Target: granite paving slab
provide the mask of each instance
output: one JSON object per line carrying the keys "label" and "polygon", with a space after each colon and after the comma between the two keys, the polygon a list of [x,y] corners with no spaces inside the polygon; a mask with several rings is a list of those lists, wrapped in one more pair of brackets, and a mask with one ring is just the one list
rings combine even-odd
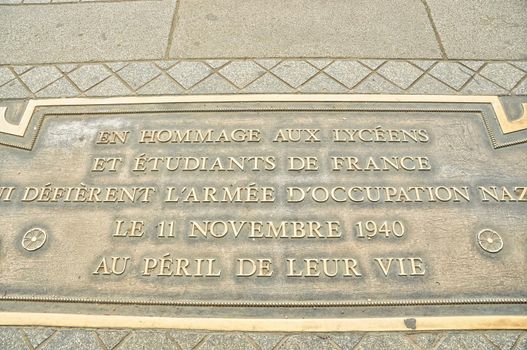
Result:
{"label": "granite paving slab", "polygon": [[424,6],[419,0],[402,0],[394,2],[388,2],[380,0],[357,0],[352,2],[335,0],[291,0],[287,1],[275,0],[264,1],[258,0],[183,0],[180,4],[170,56],[178,58],[233,57],[332,57],[441,58],[441,53]]}
{"label": "granite paving slab", "polygon": [[68,3],[101,2],[120,2],[143,1],[162,1],[160,0],[0,0],[0,5],[12,5],[35,4],[55,4]]}
{"label": "granite paving slab", "polygon": [[165,0],[161,1],[104,2],[69,4],[0,6],[0,63],[25,64],[51,62],[56,63],[78,61],[101,61],[159,58],[164,55],[168,41],[176,0]]}
{"label": "granite paving slab", "polygon": [[473,0],[426,0],[431,12],[432,17],[447,55],[451,59],[463,58],[494,59],[525,59],[527,55],[527,2],[523,0],[497,0],[493,1]]}

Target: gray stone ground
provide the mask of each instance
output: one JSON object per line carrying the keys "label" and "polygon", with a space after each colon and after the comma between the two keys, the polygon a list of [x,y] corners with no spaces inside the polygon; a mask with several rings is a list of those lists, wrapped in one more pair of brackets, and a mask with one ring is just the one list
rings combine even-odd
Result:
{"label": "gray stone ground", "polygon": [[30,98],[92,96],[118,96],[139,95],[237,93],[355,93],[432,94],[497,95],[527,95],[527,61],[434,60],[334,59],[307,58],[299,59],[263,59],[224,59],[132,61],[30,65],[0,65],[0,98]]}
{"label": "gray stone ground", "polygon": [[[0,107],[3,100],[54,97],[237,93],[348,93],[503,95],[527,95],[527,2],[523,0],[403,0],[393,1],[371,0],[15,0],[0,0]],[[0,327],[0,349],[343,349],[527,349],[527,333],[516,331],[297,334],[217,333],[156,330],[129,330],[24,328]]]}
{"label": "gray stone ground", "polygon": [[324,334],[228,333],[146,330],[111,330],[32,328],[0,328],[0,349],[27,350],[39,349],[46,350],[56,349],[117,350],[153,349],[166,350],[214,349],[237,350],[247,349],[256,350],[291,350],[302,349],[333,350],[401,349],[424,350],[452,350],[456,349],[475,350],[527,350],[527,332],[523,331],[433,332],[394,333],[342,333]]}
{"label": "gray stone ground", "polygon": [[160,0],[134,1],[34,0],[0,0],[0,62],[14,64],[73,62],[183,58],[203,58],[318,57],[432,59],[527,59],[527,6],[525,0],[400,0],[396,1],[368,0]]}

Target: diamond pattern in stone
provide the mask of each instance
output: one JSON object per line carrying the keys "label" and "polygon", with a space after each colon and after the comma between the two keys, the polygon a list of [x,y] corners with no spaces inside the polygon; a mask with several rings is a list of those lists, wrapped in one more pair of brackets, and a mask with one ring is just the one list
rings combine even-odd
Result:
{"label": "diamond pattern in stone", "polygon": [[401,61],[391,61],[384,64],[377,71],[378,73],[392,82],[401,88],[406,89],[412,85],[417,79],[423,75],[423,71],[411,64],[407,62]]}
{"label": "diamond pattern in stone", "polygon": [[141,95],[237,93],[341,93],[442,94],[497,95],[527,95],[527,61],[502,61],[406,60],[364,60],[308,58],[304,60],[294,59],[262,59],[178,60],[127,62],[52,64],[33,66],[0,66],[0,98],[21,98]]}
{"label": "diamond pattern in stone", "polygon": [[34,93],[39,91],[56,80],[57,80],[63,75],[56,67],[52,66],[38,66],[31,69],[20,76],[22,80],[29,88]]}
{"label": "diamond pattern in stone", "polygon": [[67,75],[82,91],[86,91],[107,78],[112,75],[112,72],[103,65],[101,63],[96,65],[84,65],[80,67]]}
{"label": "diamond pattern in stone", "polygon": [[430,74],[453,88],[457,90],[461,89],[466,82],[471,78],[474,73],[467,68],[456,62],[439,62],[430,70]]}
{"label": "diamond pattern in stone", "polygon": [[197,349],[201,350],[212,349],[248,349],[269,350],[312,349],[344,350],[375,349],[392,350],[405,349],[474,349],[515,350],[524,349],[527,344],[527,331],[450,331],[416,332],[344,332],[319,334],[306,332],[293,334],[273,333],[212,332],[176,330],[116,330],[96,329],[33,328],[0,327],[0,344],[6,349],[22,350],[47,349],[132,350],[147,349],[186,350]]}
{"label": "diamond pattern in stone", "polygon": [[137,89],[143,86],[148,82],[152,80],[156,77],[161,74],[160,70],[155,64],[148,62],[139,62],[135,63],[132,63],[123,68],[124,69],[119,70],[117,74],[134,89]]}
{"label": "diamond pattern in stone", "polygon": [[4,67],[0,67],[0,86],[1,86],[14,79],[15,77],[15,76],[9,69]]}
{"label": "diamond pattern in stone", "polygon": [[262,67],[252,61],[233,61],[219,71],[223,76],[231,81],[235,85],[239,88],[243,88],[261,76],[266,72]]}
{"label": "diamond pattern in stone", "polygon": [[351,89],[359,83],[371,73],[371,70],[360,63],[356,61],[336,61],[333,63],[324,70],[326,74],[330,75],[332,77],[343,84],[350,89]]}
{"label": "diamond pattern in stone", "polygon": [[182,61],[177,64],[171,68],[167,71],[169,75],[185,88],[188,89],[192,87],[205,78],[212,74],[212,70],[209,66],[204,63],[197,61]]}
{"label": "diamond pattern in stone", "polygon": [[297,88],[304,83],[318,72],[318,70],[310,64],[304,61],[300,60],[291,60],[287,61],[284,61],[276,66],[271,71],[278,77],[287,83],[292,87]]}
{"label": "diamond pattern in stone", "polygon": [[284,82],[273,75],[269,73],[262,76],[242,90],[243,92],[252,93],[278,93],[293,92],[294,90],[288,85]]}
{"label": "diamond pattern in stone", "polygon": [[488,63],[480,72],[479,74],[492,81],[504,88],[509,90],[516,86],[519,81],[527,74],[519,69],[507,63]]}

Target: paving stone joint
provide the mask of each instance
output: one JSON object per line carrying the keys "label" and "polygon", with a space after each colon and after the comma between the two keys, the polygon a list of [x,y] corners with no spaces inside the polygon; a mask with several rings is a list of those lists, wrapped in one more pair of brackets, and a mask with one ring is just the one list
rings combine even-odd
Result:
{"label": "paving stone joint", "polygon": [[439,94],[490,95],[527,95],[527,61],[462,61],[440,60],[341,60],[306,58],[308,59],[180,60],[114,62],[31,65],[0,65],[0,99],[93,96],[119,96],[142,95],[234,93],[340,93]]}

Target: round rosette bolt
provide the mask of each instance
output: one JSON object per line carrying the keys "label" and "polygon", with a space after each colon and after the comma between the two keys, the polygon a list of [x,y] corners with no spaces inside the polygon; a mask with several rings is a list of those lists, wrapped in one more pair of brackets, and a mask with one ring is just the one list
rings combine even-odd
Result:
{"label": "round rosette bolt", "polygon": [[479,246],[484,250],[491,253],[496,253],[502,250],[504,244],[502,239],[500,235],[496,231],[489,229],[484,229],[478,233],[477,237]]}

